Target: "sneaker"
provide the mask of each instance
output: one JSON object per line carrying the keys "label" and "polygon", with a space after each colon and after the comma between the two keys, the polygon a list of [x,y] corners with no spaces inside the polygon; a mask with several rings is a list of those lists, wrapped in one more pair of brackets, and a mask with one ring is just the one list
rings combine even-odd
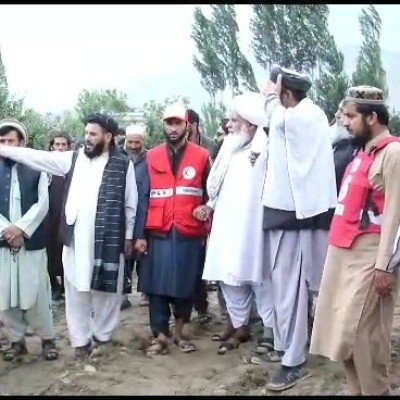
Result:
{"label": "sneaker", "polygon": [[288,389],[294,386],[299,382],[311,376],[311,373],[305,369],[304,364],[296,367],[291,367],[281,366],[277,372],[273,377],[270,383],[267,384],[267,389],[271,391],[280,392]]}

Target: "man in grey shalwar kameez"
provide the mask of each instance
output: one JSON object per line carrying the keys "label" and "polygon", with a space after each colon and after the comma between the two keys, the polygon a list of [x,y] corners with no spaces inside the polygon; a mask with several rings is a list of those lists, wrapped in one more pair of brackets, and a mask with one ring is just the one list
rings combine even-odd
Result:
{"label": "man in grey shalwar kameez", "polygon": [[[54,342],[53,320],[51,306],[51,289],[49,277],[47,271],[47,256],[46,252],[47,232],[44,222],[49,209],[48,178],[46,174],[37,172],[30,168],[0,156],[0,185],[1,189],[0,206],[0,306],[1,318],[11,337],[11,347],[3,353],[3,360],[12,361],[27,353],[27,349],[24,338],[28,328],[36,330],[42,340],[42,355],[47,360],[55,360],[59,355]],[[25,126],[15,120],[7,119],[0,122],[0,144],[6,146],[23,147],[27,140],[28,134]]]}
{"label": "man in grey shalwar kameez", "polygon": [[306,359],[306,347],[308,339],[308,320],[311,297],[309,293],[318,291],[327,248],[327,237],[331,216],[330,210],[336,206],[336,187],[334,163],[331,144],[328,133],[329,127],[327,118],[323,111],[308,98],[306,94],[311,85],[308,78],[287,70],[280,69],[271,73],[271,80],[261,90],[266,99],[265,108],[269,125],[269,156],[263,196],[264,214],[265,246],[266,256],[271,266],[271,271],[274,313],[274,348],[282,357],[281,366],[266,388],[275,391],[283,391],[308,376],[304,366]]}

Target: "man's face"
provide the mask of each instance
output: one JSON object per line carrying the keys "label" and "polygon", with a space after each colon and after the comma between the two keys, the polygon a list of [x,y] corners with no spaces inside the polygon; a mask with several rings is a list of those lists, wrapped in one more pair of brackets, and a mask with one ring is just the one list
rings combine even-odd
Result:
{"label": "man's face", "polygon": [[244,134],[248,134],[249,123],[241,117],[240,116],[237,112],[233,111],[230,116],[229,120],[226,126],[228,130],[229,134],[237,134],[241,133]]}
{"label": "man's face", "polygon": [[95,123],[88,123],[85,128],[86,133],[85,142],[85,148],[84,152],[89,158],[93,158],[102,155],[103,151],[107,150],[112,139],[111,133],[107,132],[99,125]]}
{"label": "man's face", "polygon": [[187,124],[185,121],[175,118],[171,118],[164,121],[164,135],[167,141],[172,145],[177,144],[181,142],[186,138],[187,132]]}
{"label": "man's face", "polygon": [[140,153],[143,148],[143,136],[141,135],[135,134],[131,134],[126,137],[126,147],[127,151],[135,154]]}
{"label": "man's face", "polygon": [[54,140],[52,147],[52,151],[61,151],[61,152],[69,150],[68,140],[62,137],[55,137]]}
{"label": "man's face", "polygon": [[11,131],[5,135],[0,137],[0,144],[2,145],[14,147],[23,147],[24,143],[20,138],[19,133],[15,130]]}
{"label": "man's face", "polygon": [[376,115],[374,116],[365,116],[358,112],[354,103],[346,103],[343,108],[342,119],[343,117],[343,123],[352,137],[355,145],[363,146],[372,139],[372,131],[371,127],[374,123],[374,119],[376,119]]}

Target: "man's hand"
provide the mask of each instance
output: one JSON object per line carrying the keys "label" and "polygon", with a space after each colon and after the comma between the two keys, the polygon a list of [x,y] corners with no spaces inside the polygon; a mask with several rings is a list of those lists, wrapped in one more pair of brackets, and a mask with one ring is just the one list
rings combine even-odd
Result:
{"label": "man's hand", "polygon": [[264,84],[260,86],[260,93],[265,96],[267,96],[273,93],[275,93],[279,96],[280,96],[282,89],[282,76],[280,73],[277,78],[277,80],[276,84],[273,82],[269,80]]}
{"label": "man's hand", "polygon": [[6,228],[5,228],[3,232],[3,236],[8,243],[10,244],[10,242],[15,240],[16,239],[23,239],[23,231],[17,227],[13,225],[11,225]]}
{"label": "man's hand", "polygon": [[199,221],[204,222],[211,218],[211,216],[213,212],[212,208],[206,205],[199,205],[193,212],[193,217]]}
{"label": "man's hand", "polygon": [[127,258],[131,257],[133,253],[133,240],[125,240],[124,251],[126,259]]}
{"label": "man's hand", "polygon": [[11,249],[19,250],[24,244],[24,238],[22,237],[18,237],[8,242],[9,245]]}
{"label": "man's hand", "polygon": [[374,273],[373,283],[377,292],[378,292],[379,296],[383,297],[387,297],[388,296],[392,293],[393,287],[397,278],[395,274],[384,271],[383,271],[376,269]]}
{"label": "man's hand", "polygon": [[144,239],[137,239],[134,246],[134,249],[137,253],[146,255],[147,253],[147,241]]}

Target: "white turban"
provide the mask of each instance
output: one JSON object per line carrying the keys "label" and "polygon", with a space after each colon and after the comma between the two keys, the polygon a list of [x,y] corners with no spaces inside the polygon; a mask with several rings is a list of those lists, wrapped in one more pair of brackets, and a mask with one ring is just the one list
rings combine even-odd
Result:
{"label": "white turban", "polygon": [[22,135],[25,143],[29,140],[29,135],[27,127],[22,123],[15,119],[11,118],[6,118],[0,121],[0,128],[7,126],[12,127],[21,132]]}
{"label": "white turban", "polygon": [[264,106],[265,104],[265,98],[259,93],[252,92],[248,92],[237,96],[233,98],[233,110],[237,112],[241,117],[250,123],[259,127],[266,127],[268,124],[267,118]]}
{"label": "white turban", "polygon": [[145,136],[146,130],[146,129],[145,125],[141,124],[131,124],[133,125],[129,125],[126,129],[126,136],[133,135]]}

